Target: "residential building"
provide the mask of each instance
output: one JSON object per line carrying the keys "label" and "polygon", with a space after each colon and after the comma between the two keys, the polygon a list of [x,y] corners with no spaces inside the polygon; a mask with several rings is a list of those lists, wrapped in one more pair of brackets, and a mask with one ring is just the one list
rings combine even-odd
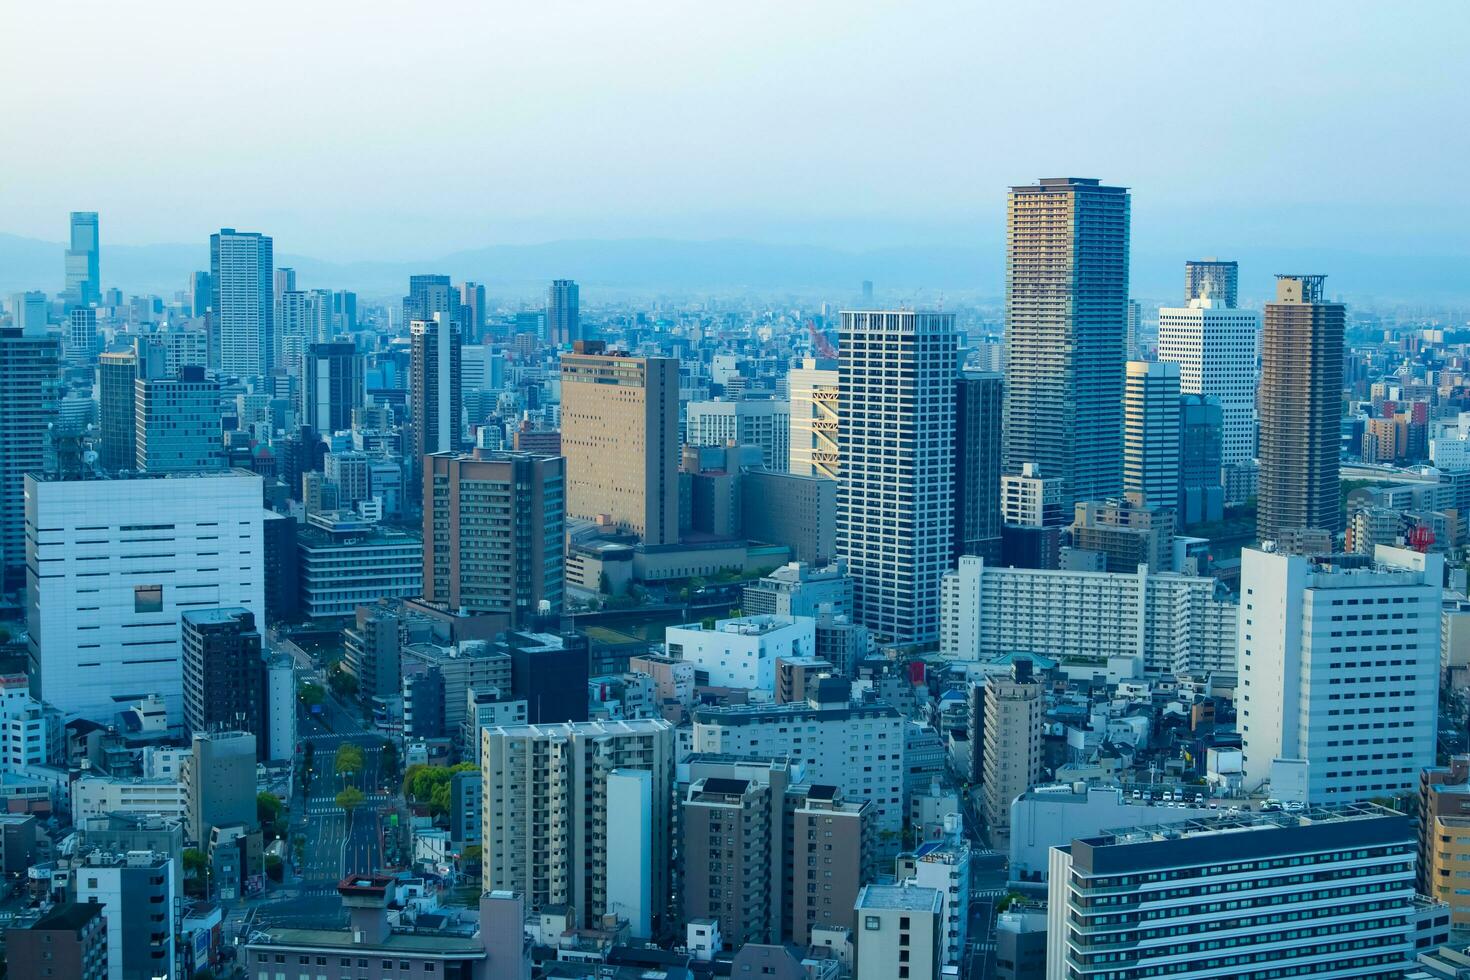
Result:
{"label": "residential building", "polygon": [[[1246,978],[1295,973],[1337,980],[1383,980],[1400,977],[1413,954],[1410,922],[1414,911],[1414,840],[1409,818],[1377,806],[1361,804],[1334,809],[1315,808],[1298,813],[1245,812],[1201,818],[1178,827],[1119,828],[1051,850],[1046,976],[1051,980],[1114,977],[1123,963],[1131,976],[1162,974],[1187,980],[1228,976]],[[1282,908],[1294,909],[1290,922],[1281,920]],[[1125,922],[1117,919],[1119,907],[1130,909]],[[1103,891],[1115,901],[1098,902]]]}
{"label": "residential building", "polygon": [[1470,756],[1456,755],[1447,760],[1449,765],[1422,769],[1419,775],[1418,808],[1419,837],[1417,871],[1417,889],[1420,894],[1447,904],[1452,928],[1461,933],[1470,928],[1470,897],[1463,886],[1462,866],[1470,857]]}
{"label": "residential building", "polygon": [[215,341],[210,348],[210,364],[225,374],[245,378],[267,375],[274,364],[273,340],[274,336],[273,242],[271,237],[252,232],[238,232],[232,228],[223,228],[211,237],[211,332]]}
{"label": "residential building", "polygon": [[226,729],[246,731],[255,735],[260,749],[266,749],[264,662],[261,655],[261,638],[252,611],[239,607],[189,609],[183,614],[181,640],[183,655],[184,721],[187,732],[205,732]]}
{"label": "residential building", "polygon": [[[264,609],[263,489],[261,477],[242,469],[109,480],[65,480],[34,474],[26,475],[25,493],[28,553],[27,602],[28,645],[34,693],[54,705],[69,719],[80,717],[108,725],[123,706],[155,693],[162,698],[172,725],[184,722],[182,620],[185,612],[198,607],[242,607],[255,613]],[[235,554],[228,564],[218,557],[226,548]]]}
{"label": "residential building", "polygon": [[1343,526],[1339,493],[1340,424],[1342,397],[1342,357],[1345,317],[1344,305],[1326,302],[1324,275],[1307,276],[1277,276],[1277,301],[1266,304],[1261,345],[1262,372],[1257,401],[1260,418],[1257,536],[1261,541],[1274,540],[1286,529],[1311,528],[1335,532]]}
{"label": "residential building", "polygon": [[586,339],[582,331],[579,307],[579,287],[575,281],[567,279],[553,280],[548,290],[546,317],[547,342],[554,346],[569,347],[578,341]]}
{"label": "residential building", "polygon": [[61,762],[64,758],[65,744],[60,714],[52,707],[37,699],[30,693],[29,682],[23,658],[16,657],[0,669],[0,718],[0,774]]}
{"label": "residential building", "polygon": [[1180,377],[1178,364],[1160,361],[1129,361],[1126,365],[1124,399],[1123,487],[1125,492],[1138,494],[1148,507],[1175,508],[1179,495],[1180,435]]}
{"label": "residential building", "polygon": [[911,854],[899,855],[900,876],[917,886],[933,888],[941,894],[941,961],[948,966],[960,966],[967,955],[971,892],[971,847],[957,832],[948,839],[924,842]]}
{"label": "residential building", "polygon": [[993,561],[1000,558],[1002,529],[1001,476],[1002,420],[1004,377],[997,374],[965,374],[956,382],[955,481],[955,520],[954,555],[978,555]]}
{"label": "residential building", "polygon": [[[668,925],[663,914],[669,895],[669,865],[663,857],[672,853],[671,810],[674,749],[673,726],[659,718],[627,721],[505,727],[483,730],[482,752],[484,779],[484,864],[482,878],[486,888],[518,890],[533,908],[565,903],[575,909],[580,925],[598,923],[603,915],[637,912],[648,928],[636,930],[639,936],[652,936]],[[624,857],[618,849],[637,847],[631,852],[643,863],[637,874],[616,874]],[[650,778],[618,775],[629,771],[647,772]]]}
{"label": "residential building", "polygon": [[1040,476],[1061,479],[1063,505],[1115,496],[1122,490],[1123,391],[1128,290],[1130,197],[1126,189],[1083,178],[1045,178],[1033,185],[1011,187],[1008,199],[1006,301],[1006,358],[1004,464],[1007,472],[1019,472],[1025,463],[1034,463]]}
{"label": "residential building", "polygon": [[347,512],[329,511],[311,514],[298,536],[302,615],[312,619],[351,617],[358,606],[384,598],[407,598],[423,595],[423,543],[419,537],[391,527],[382,526]]}
{"label": "residential building", "polygon": [[493,613],[504,618],[506,629],[523,628],[537,615],[559,615],[562,610],[565,508],[565,460],[561,458],[478,450],[472,454],[446,452],[430,454],[424,461],[424,598],[473,613]]}
{"label": "residential building", "polygon": [[220,389],[218,381],[206,378],[204,368],[186,365],[175,377],[151,377],[141,370],[135,382],[135,456],[133,468],[145,473],[191,472],[220,469],[225,465],[219,405]]}
{"label": "residential building", "polygon": [[103,904],[66,902],[56,906],[28,926],[9,928],[5,934],[5,957],[8,972],[17,977],[50,978],[73,978],[77,980],[109,980],[109,966],[107,924]]}
{"label": "residential building", "polygon": [[815,646],[814,620],[805,617],[795,618],[780,616],[755,615],[715,621],[709,630],[698,623],[666,628],[665,636],[668,655],[693,664],[707,679],[704,683],[715,686],[775,691],[775,664],[778,658],[806,657],[811,655]]}
{"label": "residential building", "polygon": [[792,367],[787,376],[791,431],[789,436],[790,452],[789,470],[792,474],[837,479],[840,469],[840,452],[838,444],[838,428],[840,376],[837,361],[804,358],[799,367]]}
{"label": "residential building", "polygon": [[209,732],[193,732],[190,757],[187,761],[183,781],[188,790],[189,812],[186,827],[189,838],[203,844],[209,842],[216,828],[242,827],[247,830],[257,826],[256,791],[257,738],[249,732],[236,730],[220,730]]}
{"label": "residential building", "polygon": [[175,777],[140,777],[93,775],[83,775],[73,782],[71,793],[71,815],[74,823],[81,824],[90,819],[107,817],[113,813],[140,816],[156,815],[184,824],[189,818],[189,803],[188,788]]}
{"label": "residential building", "polygon": [[1257,360],[1260,338],[1260,318],[1258,312],[1238,309],[1215,294],[1190,298],[1184,307],[1166,307],[1159,309],[1159,361],[1178,364],[1181,394],[1202,396],[1219,403],[1222,414],[1222,461],[1227,466],[1241,466],[1254,458],[1256,444]]}
{"label": "residential building", "polygon": [[47,432],[55,420],[62,391],[59,343],[55,335],[46,333],[45,322],[27,328],[0,328],[0,578],[5,588],[12,588],[25,576],[26,554],[24,474],[45,469]]}
{"label": "residential building", "polygon": [[646,545],[677,544],[679,532],[679,362],[677,358],[642,358],[607,352],[602,342],[588,341],[561,357],[562,445],[567,474],[566,507],[567,517],[592,519],[605,514],[617,529],[638,535]]}
{"label": "residential building", "polygon": [[817,617],[825,608],[836,615],[846,615],[851,611],[853,582],[846,572],[846,563],[840,559],[824,566],[812,565],[802,561],[788,563],[743,589],[741,608],[749,614],[789,617]]}
{"label": "residential building", "polygon": [[777,940],[773,926],[779,929],[780,917],[772,913],[776,898],[781,892],[781,882],[772,880],[772,848],[779,845],[780,825],[772,818],[771,784],[753,780],[711,776],[695,780],[680,801],[680,855],[684,862],[681,887],[683,921],[709,918],[718,921],[720,935],[734,949],[748,943],[769,943]]}
{"label": "residential building", "polygon": [[62,342],[62,352],[66,361],[72,364],[83,365],[93,363],[97,352],[99,340],[96,308],[79,308],[70,310],[63,325]]}
{"label": "residential building", "polygon": [[67,307],[92,307],[100,304],[102,297],[100,286],[100,248],[98,212],[71,212],[69,246],[65,253],[65,283],[61,298]]}
{"label": "residential building", "polygon": [[433,323],[436,314],[444,314],[449,323],[458,323],[460,319],[459,306],[459,292],[454,288],[448,275],[434,274],[410,275],[409,295],[405,296],[402,302],[403,322],[411,324],[415,320]]}
{"label": "residential building", "polygon": [[375,701],[390,699],[399,693],[401,682],[401,619],[395,611],[383,604],[359,605],[354,612],[354,623],[343,630],[343,668],[356,679],[359,698],[364,705],[372,705]]}
{"label": "residential building", "polygon": [[920,645],[937,639],[939,579],[950,565],[954,530],[954,409],[957,344],[953,314],[866,311],[842,313],[839,374],[843,414],[839,421],[839,444],[842,461],[837,503],[837,553],[846,559],[855,584],[853,618],[886,642]]}
{"label": "residential building", "polygon": [[433,319],[416,319],[411,322],[410,411],[412,433],[411,476],[411,492],[417,496],[422,490],[423,460],[428,454],[458,450],[461,440],[462,391],[460,377],[461,344],[458,329],[449,313],[436,313]]}
{"label": "residential building", "polygon": [[995,675],[986,680],[983,771],[984,791],[984,813],[992,841],[1009,837],[1011,802],[1040,781],[1042,761],[1042,717],[1045,706],[1042,697],[1042,685],[1032,673],[1032,660],[1018,658],[1013,663],[1011,676]]}
{"label": "residential building", "polygon": [[742,398],[737,400],[691,401],[686,406],[685,444],[697,446],[755,446],[760,448],[763,464],[769,470],[784,472],[789,468],[791,415],[790,402],[767,399]]}
{"label": "residential building", "polygon": [[1130,493],[1125,499],[1077,502],[1071,531],[1072,543],[1075,548],[1101,554],[1105,570],[1112,572],[1131,572],[1141,563],[1162,571],[1173,569],[1174,519],[1173,505],[1177,497],[1171,497],[1168,506],[1147,505],[1140,494]]}
{"label": "residential building", "polygon": [[791,811],[790,845],[792,878],[789,941],[802,948],[812,945],[814,929],[853,928],[853,908],[863,885],[873,879],[874,869],[875,836],[874,805],[868,800],[847,800],[839,786],[811,784]]}
{"label": "residential building", "polygon": [[174,893],[171,857],[156,852],[140,851],[118,854],[99,849],[86,854],[73,870],[76,903],[100,905],[105,924],[108,980],[135,980],[175,976],[175,901],[182,898]]}
{"label": "residential building", "polygon": [[409,725],[409,692],[419,678],[429,674],[430,680],[421,692],[427,699],[419,702],[420,709],[432,707],[428,715],[419,709],[417,723],[419,735],[432,730],[439,733],[431,737],[458,737],[468,714],[468,692],[496,690],[508,697],[513,685],[512,662],[506,654],[483,641],[475,640],[444,646],[428,642],[406,644],[402,649],[401,659],[405,701],[405,727]]}
{"label": "residential building", "polygon": [[1241,690],[1237,705],[1247,791],[1269,780],[1275,796],[1311,804],[1359,801],[1416,791],[1419,771],[1435,759],[1443,556],[1379,545],[1369,565],[1360,560],[1311,558],[1250,549],[1242,552],[1239,640]]}
{"label": "residential building", "polygon": [[941,913],[943,898],[937,889],[907,884],[874,884],[863,887],[853,908],[858,925],[854,933],[856,948],[855,980],[938,980],[942,963],[943,934]]}
{"label": "residential building", "polygon": [[346,341],[309,344],[303,362],[301,395],[302,407],[301,423],[321,436],[352,429],[352,411],[363,404],[363,363],[353,343]]}
{"label": "residential building", "polygon": [[1020,473],[1002,475],[1000,482],[1002,519],[1004,525],[1037,528],[1064,525],[1069,512],[1064,503],[1064,485],[1060,478],[1046,478],[1038,475],[1039,471],[1035,464],[1022,464]]}

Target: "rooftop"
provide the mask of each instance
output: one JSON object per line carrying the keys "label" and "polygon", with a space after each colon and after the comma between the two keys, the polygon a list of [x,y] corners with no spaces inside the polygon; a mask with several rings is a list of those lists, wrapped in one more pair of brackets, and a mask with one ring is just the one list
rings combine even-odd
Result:
{"label": "rooftop", "polygon": [[855,905],[855,910],[901,910],[938,913],[941,907],[941,896],[938,889],[909,885],[869,884],[862,887]]}
{"label": "rooftop", "polygon": [[77,931],[93,919],[101,916],[103,905],[96,903],[85,903],[69,902],[58,906],[32,924],[29,928],[35,930],[60,930]]}

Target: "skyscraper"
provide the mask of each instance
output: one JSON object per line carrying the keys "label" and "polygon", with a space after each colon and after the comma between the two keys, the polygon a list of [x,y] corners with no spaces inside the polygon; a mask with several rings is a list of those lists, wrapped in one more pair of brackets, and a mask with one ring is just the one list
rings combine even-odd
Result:
{"label": "skyscraper", "polygon": [[954,445],[957,344],[953,314],[900,311],[842,312],[839,377],[842,412],[837,433],[842,465],[837,500],[837,552],[846,559],[854,581],[854,620],[893,643],[922,643],[938,638],[940,578],[950,566],[954,529]]}
{"label": "skyscraper", "polygon": [[97,310],[92,307],[76,307],[71,310],[64,325],[63,344],[63,354],[66,360],[73,364],[89,364],[97,348],[98,335],[97,328]]}
{"label": "skyscraper", "polygon": [[478,345],[484,341],[487,320],[486,289],[484,284],[466,281],[459,286],[459,298],[461,321],[461,329],[464,343]]}
{"label": "skyscraper", "polygon": [[792,474],[836,479],[839,470],[838,429],[839,374],[836,361],[804,358],[800,367],[793,367],[788,373],[788,390],[790,402],[790,457],[789,470]]}
{"label": "skyscraper", "polygon": [[55,420],[61,392],[60,350],[57,336],[46,332],[44,324],[29,330],[17,328],[0,329],[0,569],[6,582],[14,585],[26,567],[24,475],[44,468],[48,426]]}
{"label": "skyscraper", "polygon": [[569,517],[593,518],[606,513],[618,528],[639,535],[647,545],[677,544],[679,523],[678,478],[680,451],[678,428],[679,402],[679,362],[677,358],[635,357],[607,352],[602,342],[586,341],[561,358],[562,404],[562,448],[567,470],[566,512]]}
{"label": "skyscraper", "polygon": [[435,313],[444,313],[453,324],[459,321],[459,292],[453,288],[449,275],[423,274],[410,276],[410,292],[403,300],[403,320],[411,324],[414,320],[432,321]]}
{"label": "skyscraper", "polygon": [[1221,479],[1222,413],[1219,404],[1203,395],[1187,394],[1180,398],[1179,473],[1179,499],[1176,509],[1177,522],[1182,526],[1220,521],[1223,517],[1224,491]]}
{"label": "skyscraper", "polygon": [[101,443],[98,461],[101,468],[110,472],[134,468],[136,447],[135,382],[139,374],[138,355],[135,347],[126,350],[105,352],[100,355],[97,369],[99,422],[101,433]]}
{"label": "skyscraper", "polygon": [[1047,178],[1034,185],[1012,187],[1008,198],[1007,295],[1004,462],[1007,472],[1019,472],[1024,463],[1035,463],[1041,476],[1062,478],[1064,503],[1115,496],[1122,487],[1122,413],[1127,309],[1130,199],[1126,188],[1105,186],[1093,178]]}
{"label": "skyscraper", "polygon": [[1260,434],[1257,535],[1260,540],[1275,539],[1283,530],[1313,528],[1335,532],[1340,529],[1339,470],[1342,369],[1345,311],[1342,305],[1325,301],[1324,275],[1282,275],[1277,277],[1277,299],[1265,306],[1262,340],[1262,375],[1259,390]]}
{"label": "skyscraper", "polygon": [[274,340],[273,243],[270,237],[254,232],[238,232],[232,228],[223,228],[211,237],[211,282],[214,323],[211,331],[218,339],[218,367],[224,374],[255,378],[269,373],[274,363]]}
{"label": "skyscraper", "polygon": [[1219,404],[1222,414],[1222,463],[1228,466],[1246,463],[1255,457],[1257,355],[1260,319],[1256,312],[1227,307],[1214,297],[1201,297],[1189,300],[1185,307],[1159,309],[1159,360],[1179,364],[1181,393],[1208,397]]}
{"label": "skyscraper", "polygon": [[331,342],[310,345],[303,360],[302,403],[302,424],[311,427],[318,435],[327,435],[352,428],[352,410],[361,407],[363,399],[363,362],[352,342]]}
{"label": "skyscraper", "polygon": [[1002,526],[1000,489],[1003,394],[1003,376],[994,374],[963,375],[956,383],[955,465],[955,555],[978,555],[991,562],[1000,559]]}
{"label": "skyscraper", "polygon": [[97,212],[70,212],[70,243],[65,255],[65,285],[62,297],[68,307],[78,306],[89,307],[98,304],[101,298],[99,258],[100,246],[98,216]]}
{"label": "skyscraper", "polygon": [[445,452],[431,454],[424,460],[424,595],[429,601],[447,603],[450,608],[504,616],[504,629],[528,628],[542,601],[548,602],[551,615],[559,615],[562,606],[565,460],[559,457],[477,451],[474,455]]}
{"label": "skyscraper", "polygon": [[1186,262],[1185,274],[1185,302],[1200,298],[1208,297],[1212,299],[1216,307],[1231,309],[1237,308],[1238,263],[1234,261],[1222,261],[1212,257],[1202,260],[1190,260]]}
{"label": "skyscraper", "polygon": [[422,492],[422,477],[425,454],[459,449],[462,394],[460,378],[460,336],[451,314],[439,311],[429,320],[415,319],[411,324],[410,411],[413,445],[410,492],[415,498]]}
{"label": "skyscraper", "polygon": [[1174,508],[1177,504],[1179,491],[1180,385],[1179,365],[1173,363],[1153,361],[1129,361],[1126,366],[1124,414],[1124,492],[1141,494],[1146,506]]}
{"label": "skyscraper", "polygon": [[547,334],[549,343],[558,346],[569,346],[578,340],[584,339],[581,331],[579,319],[579,287],[572,279],[554,280],[548,291],[547,314]]}

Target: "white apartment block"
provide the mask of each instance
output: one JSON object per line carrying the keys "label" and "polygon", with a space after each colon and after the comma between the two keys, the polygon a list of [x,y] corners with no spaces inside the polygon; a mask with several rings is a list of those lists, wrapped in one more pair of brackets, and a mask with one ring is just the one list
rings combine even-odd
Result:
{"label": "white apartment block", "polygon": [[941,896],[941,956],[944,965],[958,965],[966,952],[970,911],[970,880],[971,848],[962,838],[952,841],[931,841],[921,845],[913,855],[911,883],[916,886],[935,889]]}
{"label": "white apartment block", "polygon": [[1420,769],[1435,763],[1439,679],[1443,556],[1379,545],[1368,568],[1315,563],[1309,558],[1248,549],[1242,553],[1237,724],[1243,740],[1245,787],[1252,791],[1269,779],[1278,795],[1288,791],[1282,780],[1290,773],[1293,793],[1311,804],[1353,802],[1417,790]]}
{"label": "white apartment block", "polygon": [[1231,466],[1254,458],[1255,436],[1255,408],[1260,327],[1258,312],[1215,305],[1206,297],[1192,300],[1186,308],[1160,308],[1159,315],[1158,360],[1180,364],[1180,389],[1183,394],[1199,394],[1216,399],[1223,409],[1222,465]]}
{"label": "white apartment block", "polygon": [[183,724],[182,614],[195,608],[242,607],[264,617],[263,491],[261,477],[241,469],[107,480],[63,481],[31,474],[25,478],[28,638],[34,694],[55,706],[68,720],[80,717],[106,724],[124,707],[154,693],[163,699],[171,725]]}
{"label": "white apartment block", "polygon": [[716,621],[712,629],[705,629],[700,623],[666,628],[666,643],[668,655],[692,663],[697,670],[707,671],[711,686],[773,691],[775,683],[775,663],[777,658],[809,657],[815,654],[815,620],[811,618],[762,615]]}
{"label": "white apartment block", "polygon": [[54,757],[65,753],[60,715],[31,695],[28,676],[23,670],[8,674],[0,674],[0,772],[14,771],[23,767],[47,764]]}
{"label": "white apartment block", "polygon": [[97,776],[82,776],[72,785],[72,822],[80,827],[88,817],[105,817],[108,813],[118,812],[138,815],[157,814],[186,823],[189,815],[188,788],[183,782],[165,777],[150,778]]}
{"label": "white apartment block", "polygon": [[790,459],[791,406],[789,402],[765,399],[690,401],[686,407],[686,444],[696,446],[750,445],[760,447],[766,469],[787,471]]}
{"label": "white apartment block", "polygon": [[[615,852],[625,839],[639,842],[639,855],[670,855],[674,756],[674,727],[660,718],[639,720],[497,727],[482,729],[481,764],[483,775],[483,878],[486,888],[521,891],[530,907],[572,904],[581,924],[597,924],[605,913],[646,920],[666,907],[669,893],[669,868],[666,860],[650,861],[650,876],[621,874],[626,864]],[[649,780],[623,778],[630,769],[650,772]]]}
{"label": "white apartment block", "polygon": [[900,832],[904,810],[903,789],[904,720],[892,706],[882,702],[866,704],[808,702],[777,705],[749,705],[697,709],[694,714],[692,752],[779,757],[803,764],[810,783],[838,786],[848,800],[870,800],[874,806],[876,831]]}
{"label": "white apartment block", "polygon": [[1236,670],[1238,606],[1215,597],[1216,579],[1166,572],[1153,574],[1142,564],[1136,573],[1042,570],[987,566],[979,557],[962,556],[956,569],[945,575],[942,588],[940,654],[948,659],[985,662],[1010,653],[1033,653],[1051,658],[1106,661],[1109,675],[1125,678],[1204,673]]}

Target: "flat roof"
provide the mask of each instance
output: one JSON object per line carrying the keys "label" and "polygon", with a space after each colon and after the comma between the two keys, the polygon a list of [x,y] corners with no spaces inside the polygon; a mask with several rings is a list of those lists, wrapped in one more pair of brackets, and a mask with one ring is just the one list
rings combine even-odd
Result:
{"label": "flat roof", "polygon": [[866,909],[905,910],[924,912],[938,912],[941,907],[941,895],[937,889],[912,885],[869,884],[862,888],[855,905],[856,910],[861,911]]}

